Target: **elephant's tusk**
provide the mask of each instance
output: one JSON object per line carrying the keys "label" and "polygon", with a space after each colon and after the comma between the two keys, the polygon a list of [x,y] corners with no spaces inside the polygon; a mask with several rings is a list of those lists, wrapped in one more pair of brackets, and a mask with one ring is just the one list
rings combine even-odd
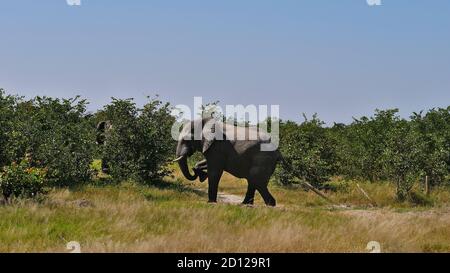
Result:
{"label": "elephant's tusk", "polygon": [[181,156],[176,159],[171,162],[177,162],[183,159],[184,156]]}

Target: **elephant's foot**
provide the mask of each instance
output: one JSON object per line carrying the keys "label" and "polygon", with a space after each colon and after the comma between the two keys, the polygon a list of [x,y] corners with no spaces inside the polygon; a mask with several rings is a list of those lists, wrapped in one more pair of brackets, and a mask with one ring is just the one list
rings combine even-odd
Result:
{"label": "elephant's foot", "polygon": [[254,200],[253,198],[251,199],[244,199],[242,203],[242,205],[253,206],[254,204]]}

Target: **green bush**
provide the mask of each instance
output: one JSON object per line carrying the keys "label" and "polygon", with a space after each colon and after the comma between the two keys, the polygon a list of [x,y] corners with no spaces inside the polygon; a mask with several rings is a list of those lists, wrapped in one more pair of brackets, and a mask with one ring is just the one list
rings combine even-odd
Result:
{"label": "green bush", "polygon": [[108,163],[109,173],[117,180],[127,179],[136,174],[138,170],[137,158],[139,153],[138,148],[139,136],[137,132],[138,130],[137,118],[138,114],[138,110],[135,104],[130,100],[119,100],[113,99],[112,103],[106,106],[104,110],[104,117],[111,121],[113,126],[108,133],[108,137],[105,143],[101,148],[102,159]]}
{"label": "green bush", "polygon": [[15,118],[16,120],[15,107],[16,107],[18,98],[10,95],[6,95],[4,90],[0,88],[0,168],[11,163],[12,161],[12,155],[9,149],[11,140],[13,134],[15,134],[13,130],[14,124]]}
{"label": "green bush", "polygon": [[44,187],[46,183],[47,169],[32,167],[30,158],[25,156],[19,163],[13,162],[11,165],[3,167],[0,173],[0,189],[5,199],[8,200],[11,196],[29,198],[35,197],[44,192]]}
{"label": "green bush", "polygon": [[336,159],[335,152],[335,145],[332,138],[328,134],[328,129],[324,127],[324,123],[318,119],[315,114],[311,120],[305,119],[304,123],[298,124],[289,121],[280,124],[280,149],[285,159],[292,167],[295,172],[295,175],[289,170],[284,168],[278,169],[276,173],[279,179],[282,184],[288,184],[297,180],[296,175],[316,186],[322,186],[322,183],[328,181],[329,177],[335,173],[335,163]]}
{"label": "green bush", "polygon": [[146,104],[141,112],[138,121],[139,131],[142,137],[140,142],[139,177],[143,180],[157,179],[165,176],[170,173],[168,167],[168,163],[174,155],[176,145],[176,141],[172,139],[171,129],[176,119],[171,115],[171,109],[170,105],[159,100],[152,100]]}
{"label": "green bush", "polygon": [[387,143],[389,136],[398,121],[397,113],[397,109],[391,110],[376,110],[374,117],[364,117],[356,119],[349,125],[336,125],[331,129],[338,145],[337,149],[337,174],[345,176],[352,179],[359,179],[373,181],[387,180],[389,175],[385,170],[386,163],[383,154],[387,147]]}
{"label": "green bush", "polygon": [[389,180],[395,183],[397,187],[397,196],[399,200],[406,200],[413,185],[426,175],[432,177],[437,184],[444,180],[447,173],[448,166],[445,161],[448,157],[449,150],[445,146],[445,135],[448,135],[448,128],[444,119],[436,117],[435,113],[431,110],[424,118],[421,114],[417,114],[409,121],[399,117],[397,109],[381,111],[377,110],[374,117],[364,117],[357,119],[350,125],[336,125],[332,128],[333,136],[336,140],[337,146],[337,175],[343,175],[352,179],[366,179],[373,182],[385,180]]}
{"label": "green bush", "polygon": [[95,148],[95,131],[90,120],[90,116],[86,114],[86,101],[77,99],[55,99],[44,97],[37,97],[28,101],[22,98],[0,95],[1,113],[7,113],[0,122],[7,125],[0,130],[3,136],[0,145],[2,153],[0,162],[3,166],[19,160],[25,154],[30,154],[32,159],[31,164],[35,167],[48,168],[48,179],[50,184],[56,186],[74,185],[89,180],[91,175],[90,166]]}
{"label": "green bush", "polygon": [[432,109],[424,115],[421,113],[415,113],[411,118],[415,131],[419,134],[422,145],[420,167],[423,171],[425,175],[429,177],[430,186],[439,186],[449,182],[448,181],[447,177],[450,173],[450,107],[443,109]]}
{"label": "green bush", "polygon": [[395,182],[397,187],[397,198],[402,201],[406,199],[415,183],[418,182],[423,175],[421,168],[421,155],[423,151],[423,143],[420,138],[420,136],[414,129],[412,125],[405,120],[399,120],[392,127],[386,138],[386,147],[382,154],[383,162],[385,162],[383,169],[385,173],[387,173],[390,180]]}
{"label": "green bush", "polygon": [[[409,120],[401,118],[398,114],[398,109],[384,110],[376,110],[374,117],[363,117],[355,120],[350,125],[338,124],[327,128],[316,116],[300,124],[290,121],[282,123],[280,128],[281,136],[280,148],[284,156],[298,174],[304,179],[320,187],[333,188],[333,185],[324,184],[330,176],[341,176],[351,179],[358,179],[369,180],[373,182],[388,180],[394,182],[397,188],[397,196],[399,200],[405,200],[409,198],[410,191],[417,182],[428,176],[433,186],[448,183],[450,156],[450,107],[446,109],[432,109],[426,115],[416,114]],[[284,184],[291,183],[297,180],[289,170],[279,169],[277,173],[279,180]]]}
{"label": "green bush", "polygon": [[90,117],[86,115],[86,101],[77,99],[65,100],[37,97],[31,103],[31,107],[26,107],[22,115],[22,129],[28,142],[26,147],[39,166],[47,167],[49,170],[49,179],[52,184],[61,186],[66,185],[71,185],[87,181],[90,179],[91,174],[90,165],[93,160],[93,156],[95,147],[95,131],[89,120]]}
{"label": "green bush", "polygon": [[164,104],[160,101],[155,99],[150,100],[142,109],[138,109],[132,99],[122,100],[112,98],[112,103],[106,106],[100,115],[110,121],[112,125],[105,143],[101,148],[102,157],[108,164],[110,174],[115,180],[134,179],[143,182],[150,182],[151,180],[160,179],[169,173],[168,162],[173,155],[176,143],[171,136],[171,128],[175,118],[170,115],[171,111],[169,104]]}

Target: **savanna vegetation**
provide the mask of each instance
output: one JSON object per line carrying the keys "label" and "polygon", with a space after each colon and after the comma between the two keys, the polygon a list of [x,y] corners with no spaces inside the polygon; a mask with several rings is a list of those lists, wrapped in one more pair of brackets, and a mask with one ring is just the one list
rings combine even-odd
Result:
{"label": "savanna vegetation", "polygon": [[[368,241],[378,241],[386,252],[450,252],[450,176],[450,109],[433,109],[425,113],[415,113],[408,119],[401,118],[396,110],[377,110],[374,116],[355,119],[351,124],[336,124],[327,127],[316,115],[302,122],[282,121],[280,127],[280,149],[300,179],[280,165],[270,186],[280,205],[276,208],[265,208],[258,195],[254,208],[230,203],[241,199],[246,189],[246,183],[228,175],[223,178],[220,186],[222,205],[206,204],[206,184],[188,183],[170,162],[174,155],[176,143],[171,138],[170,129],[175,119],[170,115],[171,105],[152,98],[141,109],[131,100],[114,99],[101,110],[91,114],[86,110],[87,102],[81,99],[27,98],[7,94],[4,90],[0,90],[0,191],[4,197],[0,206],[0,252],[64,252],[67,241],[79,241],[83,251],[102,252],[178,252],[365,252]],[[97,145],[96,124],[107,119],[113,124],[103,145]],[[301,186],[303,181],[310,182],[334,201],[332,205]],[[103,174],[100,158],[108,162],[109,172]],[[425,192],[425,179],[430,186]]]}
{"label": "savanna vegetation", "polygon": [[[334,189],[330,178],[339,177],[345,180],[358,180],[369,181],[376,184],[388,181],[396,187],[396,196],[399,201],[409,200],[414,202],[423,197],[418,191],[414,191],[415,187],[424,187],[425,181],[429,183],[429,188],[450,187],[450,108],[443,109],[433,109],[425,113],[414,113],[409,120],[399,117],[397,109],[387,110],[376,110],[374,117],[363,117],[355,120],[350,125],[338,124],[328,127],[315,115],[299,124],[291,121],[282,122],[280,127],[281,149],[284,156],[305,179],[322,188]],[[295,179],[289,171],[283,169],[278,172],[279,181],[283,184],[292,184]]]}

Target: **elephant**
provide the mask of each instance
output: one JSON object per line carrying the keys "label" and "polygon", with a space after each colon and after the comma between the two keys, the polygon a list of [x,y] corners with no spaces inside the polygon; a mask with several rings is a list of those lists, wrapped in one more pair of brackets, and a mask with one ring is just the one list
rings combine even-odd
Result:
{"label": "elephant", "polygon": [[[253,205],[256,190],[260,193],[264,201],[267,206],[276,206],[276,200],[269,191],[267,186],[272,175],[278,163],[282,158],[281,154],[277,148],[272,151],[261,151],[261,145],[265,143],[270,143],[270,134],[258,131],[257,127],[240,127],[224,123],[217,121],[212,118],[205,118],[187,122],[182,128],[179,138],[174,162],[178,162],[181,171],[188,181],[194,181],[198,178],[205,180],[207,175],[208,181],[208,195],[209,203],[217,203],[218,186],[223,173],[226,172],[238,178],[246,179],[248,183],[247,191],[242,204],[249,205]],[[198,151],[204,155],[205,160],[200,162],[193,168],[194,174],[191,173],[188,167],[187,159]],[[257,136],[251,138],[250,135]],[[207,173],[203,172],[207,169]]]}

